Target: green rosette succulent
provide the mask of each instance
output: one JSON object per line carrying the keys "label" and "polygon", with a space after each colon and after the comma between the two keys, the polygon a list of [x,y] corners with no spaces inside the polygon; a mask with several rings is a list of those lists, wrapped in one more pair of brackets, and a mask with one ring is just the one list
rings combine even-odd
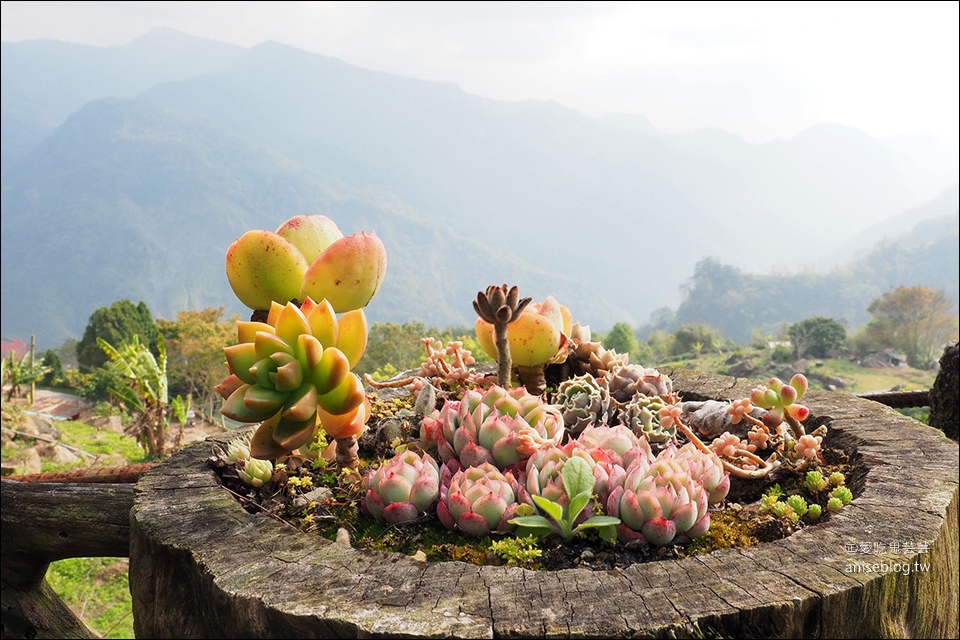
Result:
{"label": "green rosette succulent", "polygon": [[610,402],[610,398],[605,379],[597,380],[593,375],[585,374],[561,381],[557,389],[555,403],[562,413],[566,429],[573,435],[581,433],[586,426],[603,424],[607,421]]}
{"label": "green rosette succulent", "polygon": [[672,422],[667,426],[662,426],[659,413],[665,405],[664,401],[658,396],[650,396],[639,394],[628,402],[617,409],[617,417],[621,425],[625,426],[638,436],[643,436],[654,450],[661,450],[676,440],[676,425]]}
{"label": "green rosette succulent", "polygon": [[349,370],[363,355],[367,339],[366,320],[362,310],[349,312],[338,319],[331,305],[325,301],[318,304],[308,297],[300,308],[292,303],[272,305],[266,322],[238,322],[238,344],[224,348],[230,375],[216,388],[225,401],[221,409],[222,415],[240,422],[262,422],[251,439],[250,452],[254,458],[271,459],[290,452],[309,442],[319,422],[330,437],[339,438],[360,435],[369,416],[369,404],[360,378]]}

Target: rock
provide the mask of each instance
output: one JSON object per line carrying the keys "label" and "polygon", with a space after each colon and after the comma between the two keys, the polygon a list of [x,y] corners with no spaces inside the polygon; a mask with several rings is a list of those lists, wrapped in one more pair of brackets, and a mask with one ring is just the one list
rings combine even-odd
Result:
{"label": "rock", "polygon": [[741,360],[729,368],[728,374],[735,377],[749,377],[755,371],[756,367],[752,360],[747,359],[745,360]]}
{"label": "rock", "polygon": [[42,468],[42,462],[38,451],[34,448],[28,448],[23,451],[16,466],[16,475],[27,475],[40,473]]}
{"label": "rock", "polygon": [[930,411],[929,424],[942,431],[950,438],[957,442],[960,435],[960,407],[958,407],[958,388],[960,388],[960,377],[958,377],[958,342],[954,341],[948,345],[939,361],[940,368],[930,393]]}

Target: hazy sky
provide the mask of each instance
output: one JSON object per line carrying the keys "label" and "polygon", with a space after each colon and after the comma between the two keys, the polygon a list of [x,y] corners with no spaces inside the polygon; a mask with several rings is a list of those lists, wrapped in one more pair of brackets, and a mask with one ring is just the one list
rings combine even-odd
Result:
{"label": "hazy sky", "polygon": [[554,3],[394,2],[3,2],[0,29],[4,41],[49,38],[94,45],[121,45],[159,25],[245,47],[272,39],[364,67],[418,78],[453,82],[469,92],[500,100],[545,99],[591,114],[632,113],[645,115],[660,131],[679,132],[710,126],[731,130],[754,142],[790,137],[811,124],[833,122],[854,126],[878,137],[918,131],[935,131],[956,144],[960,119],[958,77],[960,2],[800,2]]}

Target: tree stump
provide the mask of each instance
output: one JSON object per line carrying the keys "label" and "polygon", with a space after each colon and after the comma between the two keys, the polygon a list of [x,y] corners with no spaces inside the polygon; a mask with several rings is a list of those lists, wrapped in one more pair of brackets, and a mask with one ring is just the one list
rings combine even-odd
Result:
{"label": "tree stump", "polygon": [[[958,530],[958,446],[941,433],[879,404],[836,393],[810,392],[803,398],[816,420],[830,422],[830,444],[858,457],[865,472],[864,488],[854,501],[824,524],[805,528],[785,539],[748,548],[727,549],[688,559],[639,564],[622,571],[567,570],[554,572],[447,562],[421,562],[402,555],[355,549],[298,531],[282,522],[244,511],[204,465],[211,444],[197,444],[165,461],[140,481],[131,518],[130,579],[137,637],[325,637],[413,637],[436,638],[524,637],[736,637],[741,638],[958,637],[960,534]],[[680,371],[667,372],[685,399],[733,399],[748,396],[754,381]]]}

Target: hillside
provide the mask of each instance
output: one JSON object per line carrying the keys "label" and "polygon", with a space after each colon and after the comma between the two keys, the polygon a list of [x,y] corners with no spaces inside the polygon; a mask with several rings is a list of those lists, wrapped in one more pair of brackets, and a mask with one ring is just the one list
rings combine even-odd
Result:
{"label": "hillside", "polygon": [[161,29],[122,47],[97,48],[44,41],[3,44],[2,288],[4,337],[37,334],[45,345],[79,334],[93,309],[122,298],[146,301],[157,316],[210,305],[236,308],[223,276],[222,256],[228,243],[248,228],[273,228],[294,213],[327,213],[349,232],[376,228],[391,254],[387,282],[369,310],[371,317],[440,325],[472,322],[471,298],[490,283],[514,282],[537,300],[554,293],[584,322],[603,329],[620,320],[640,325],[654,309],[683,303],[680,291],[705,255],[754,274],[828,263],[819,257],[876,221],[901,213],[914,203],[888,148],[855,129],[820,124],[789,140],[757,145],[713,129],[679,137],[658,133],[641,116],[590,118],[550,102],[497,102],[473,96],[452,85],[375,72],[273,42],[244,49]]}
{"label": "hillside", "polygon": [[[439,326],[472,323],[471,299],[491,282],[518,282],[530,296],[571,295],[583,285],[538,271],[534,266],[497,254],[443,226],[427,222],[393,196],[356,190],[309,170],[276,153],[221,132],[191,118],[141,101],[104,100],[89,104],[72,117],[10,173],[2,195],[3,335],[37,335],[40,344],[53,346],[82,332],[92,311],[122,298],[147,301],[155,316],[171,317],[181,309],[221,306],[246,314],[229,289],[223,264],[226,247],[248,228],[272,229],[296,213],[322,213],[337,221],[345,233],[374,230],[388,248],[388,271],[382,290],[367,309],[371,321],[425,318]],[[617,313],[599,298],[579,298],[574,309],[593,307],[596,314]]]}

